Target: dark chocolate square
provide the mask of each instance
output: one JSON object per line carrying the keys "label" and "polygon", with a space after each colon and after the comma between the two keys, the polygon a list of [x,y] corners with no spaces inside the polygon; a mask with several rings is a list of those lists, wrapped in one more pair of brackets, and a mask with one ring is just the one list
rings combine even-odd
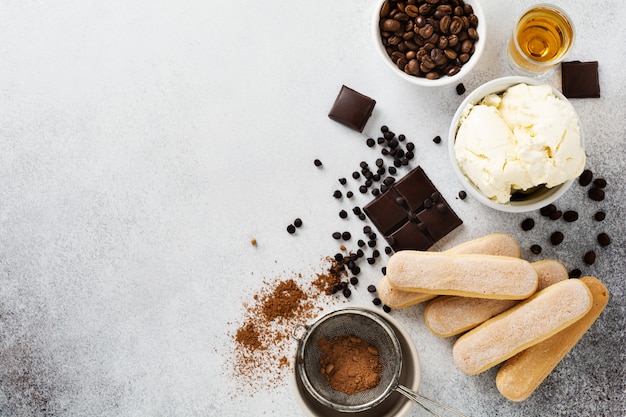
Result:
{"label": "dark chocolate square", "polygon": [[382,194],[362,208],[372,222],[394,250],[426,250],[457,227],[461,225],[462,221],[454,212],[424,172],[421,167],[417,167],[391,186]]}
{"label": "dark chocolate square", "polygon": [[332,107],[328,117],[357,131],[362,132],[373,111],[376,101],[350,88],[343,85]]}
{"label": "dark chocolate square", "polygon": [[577,61],[561,63],[562,73],[562,93],[568,98],[600,98],[600,89],[598,71],[598,61],[585,62]]}

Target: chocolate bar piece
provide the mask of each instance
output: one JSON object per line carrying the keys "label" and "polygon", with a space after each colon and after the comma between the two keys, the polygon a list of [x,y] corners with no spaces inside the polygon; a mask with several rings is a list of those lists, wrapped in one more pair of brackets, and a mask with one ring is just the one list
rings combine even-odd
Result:
{"label": "chocolate bar piece", "polygon": [[343,85],[332,107],[328,117],[357,131],[362,132],[373,111],[376,101],[350,88]]}
{"label": "chocolate bar piece", "polygon": [[366,205],[363,209],[372,222],[394,250],[426,250],[457,227],[462,224],[462,220],[457,216],[426,175],[421,167],[417,167],[391,186],[382,194]]}
{"label": "chocolate bar piece", "polygon": [[598,61],[592,61],[588,62],[572,61],[570,62],[564,62],[561,64],[562,70],[562,93],[568,98],[600,98],[600,89],[598,71]]}

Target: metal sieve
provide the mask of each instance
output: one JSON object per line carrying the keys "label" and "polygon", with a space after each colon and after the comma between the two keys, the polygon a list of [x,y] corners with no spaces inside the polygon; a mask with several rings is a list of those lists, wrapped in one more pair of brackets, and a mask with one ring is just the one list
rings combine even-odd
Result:
{"label": "metal sieve", "polygon": [[[460,416],[468,417],[456,410],[428,398],[399,384],[402,366],[402,351],[396,334],[387,322],[378,314],[356,307],[349,307],[327,313],[310,324],[296,324],[291,335],[299,342],[296,354],[296,369],[305,388],[321,404],[341,412],[357,412],[371,409],[386,399],[392,392],[397,391],[415,402],[433,415],[439,415],[431,408],[433,404]],[[323,353],[318,345],[321,338],[331,339],[342,336],[356,336],[378,349],[382,370],[380,384],[369,390],[350,395],[334,390],[319,369]]]}

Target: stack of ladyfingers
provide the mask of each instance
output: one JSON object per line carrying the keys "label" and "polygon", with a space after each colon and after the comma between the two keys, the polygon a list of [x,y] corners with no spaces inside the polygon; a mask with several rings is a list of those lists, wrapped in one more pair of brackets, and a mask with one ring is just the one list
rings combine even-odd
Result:
{"label": "stack of ladyfingers", "polygon": [[464,243],[444,252],[400,251],[391,256],[387,264],[386,275],[378,285],[379,296],[384,303],[393,308],[402,308],[425,301],[430,301],[424,312],[427,327],[437,336],[446,337],[462,334],[453,346],[453,358],[459,369],[468,374],[477,374],[503,362],[497,374],[496,385],[503,396],[513,401],[522,401],[534,391],[591,326],[606,306],[609,296],[607,288],[596,278],[569,279],[566,268],[556,260],[545,260],[531,263],[520,258],[520,248],[514,238],[505,234],[493,234]]}

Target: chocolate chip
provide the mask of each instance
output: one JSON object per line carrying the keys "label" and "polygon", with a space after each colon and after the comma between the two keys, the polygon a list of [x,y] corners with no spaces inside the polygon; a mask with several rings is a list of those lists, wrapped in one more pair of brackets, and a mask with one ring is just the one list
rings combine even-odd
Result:
{"label": "chocolate chip", "polygon": [[287,226],[287,229],[288,233],[292,234],[295,233],[296,229],[296,227],[292,224],[291,224]]}
{"label": "chocolate chip", "polygon": [[464,200],[467,196],[467,195],[466,191],[462,190],[460,191],[459,191],[458,195],[461,200]]}
{"label": "chocolate chip", "polygon": [[350,232],[346,231],[341,234],[341,238],[346,241],[351,239],[351,235]]}
{"label": "chocolate chip", "polygon": [[603,232],[597,236],[597,240],[599,244],[603,247],[610,245],[611,241],[611,240],[608,234]]}
{"label": "chocolate chip", "polygon": [[372,138],[368,138],[366,141],[367,146],[370,147],[374,147],[376,143],[376,141]]}
{"label": "chocolate chip", "polygon": [[333,232],[332,235],[333,238],[337,240],[339,240],[341,237],[341,233],[339,232]]}
{"label": "chocolate chip", "polygon": [[355,276],[354,276],[350,278],[350,283],[353,285],[357,285],[359,281],[359,279]]}
{"label": "chocolate chip", "polygon": [[397,169],[394,167],[392,166],[388,168],[388,170],[389,174],[394,175],[397,173]]}
{"label": "chocolate chip", "polygon": [[352,191],[348,191],[346,194],[347,199],[348,198],[352,198],[354,194],[353,193]]}
{"label": "chocolate chip", "polygon": [[530,247],[531,252],[536,255],[540,254],[542,252],[542,248],[540,245],[534,244]]}
{"label": "chocolate chip", "polygon": [[415,148],[415,146],[413,142],[407,142],[406,146],[406,150],[409,151],[413,151]]}
{"label": "chocolate chip", "polygon": [[571,210],[567,210],[563,215],[563,219],[568,222],[572,222],[576,221],[579,217],[578,212]]}
{"label": "chocolate chip", "polygon": [[360,185],[362,186],[359,186],[359,192],[363,194],[367,193],[368,187],[364,185]]}
{"label": "chocolate chip", "polygon": [[580,269],[576,268],[569,271],[569,277],[572,278],[579,278],[582,276],[582,272]]}
{"label": "chocolate chip", "polygon": [[521,226],[524,231],[528,231],[532,229],[535,225],[535,221],[531,218],[526,218],[526,219],[522,221]]}
{"label": "chocolate chip", "polygon": [[604,200],[605,196],[605,191],[600,188],[594,188],[596,187],[589,189],[588,194],[588,195],[592,200],[596,201],[600,201]]}
{"label": "chocolate chip", "polygon": [[593,185],[597,188],[605,188],[607,184],[606,180],[603,178],[597,178],[593,181]]}
{"label": "chocolate chip", "polygon": [[382,306],[384,312],[388,313],[392,310],[391,309],[389,306],[385,305],[383,305],[383,308]]}
{"label": "chocolate chip", "polygon": [[376,297],[372,299],[372,302],[373,304],[378,306],[379,305],[382,303],[381,299],[377,297]]}
{"label": "chocolate chip", "polygon": [[383,134],[389,131],[389,130],[388,126],[384,125],[380,127],[380,129]]}
{"label": "chocolate chip", "polygon": [[384,268],[381,268],[381,271],[383,275],[386,275],[386,267],[382,267]]}
{"label": "chocolate chip", "polygon": [[314,161],[314,165],[317,167],[321,167],[322,166],[322,162],[318,159],[315,159]]}
{"label": "chocolate chip", "polygon": [[335,190],[333,194],[333,197],[337,198],[341,198],[342,196],[342,192],[339,190]]}
{"label": "chocolate chip", "polygon": [[591,250],[592,251],[588,251],[583,257],[583,261],[588,265],[592,265],[594,264],[596,259],[596,255],[595,251]]}
{"label": "chocolate chip", "polygon": [[558,231],[556,231],[550,236],[550,240],[553,245],[558,245],[562,242],[564,238],[564,234],[562,232]]}
{"label": "chocolate chip", "polygon": [[372,257],[371,257],[367,258],[367,260],[368,264],[372,265],[374,264],[376,260]]}
{"label": "chocolate chip", "polygon": [[347,182],[346,178],[339,178],[339,180],[338,180],[340,184],[345,185]]}
{"label": "chocolate chip", "polygon": [[349,298],[351,295],[351,290],[348,288],[344,288],[342,292],[342,293],[345,298]]}
{"label": "chocolate chip", "polygon": [[360,213],[358,216],[359,219],[363,221],[365,221],[366,217],[367,216],[363,213]]}
{"label": "chocolate chip", "polygon": [[587,169],[582,172],[582,173],[579,178],[579,184],[582,186],[586,186],[590,184],[593,178],[593,174],[591,170]]}
{"label": "chocolate chip", "polygon": [[387,246],[385,248],[385,253],[389,255],[390,254],[391,254],[393,250],[392,249],[391,247]]}
{"label": "chocolate chip", "polygon": [[365,246],[366,244],[364,240],[360,239],[359,239],[357,243],[358,246],[361,247]]}
{"label": "chocolate chip", "polygon": [[348,214],[345,210],[341,210],[339,213],[339,217],[343,219],[347,218]]}
{"label": "chocolate chip", "polygon": [[367,291],[371,293],[372,293],[376,292],[376,288],[375,285],[370,285],[367,287]]}
{"label": "chocolate chip", "polygon": [[605,212],[601,211],[599,211],[595,213],[594,218],[597,221],[602,221],[604,220],[606,216]]}
{"label": "chocolate chip", "polygon": [[360,177],[360,173],[356,171],[355,170],[352,174],[352,178],[355,179],[359,179]]}
{"label": "chocolate chip", "polygon": [[296,218],[293,223],[295,227],[301,227],[303,223],[301,219],[300,218]]}
{"label": "chocolate chip", "polygon": [[456,91],[458,95],[463,95],[466,91],[466,90],[465,86],[461,83],[456,86]]}
{"label": "chocolate chip", "polygon": [[435,144],[440,144],[442,139],[441,138],[438,134],[437,136],[436,136],[432,139]]}
{"label": "chocolate chip", "polygon": [[402,142],[406,140],[406,136],[404,134],[400,134],[399,136],[398,134],[398,139],[401,143]]}

